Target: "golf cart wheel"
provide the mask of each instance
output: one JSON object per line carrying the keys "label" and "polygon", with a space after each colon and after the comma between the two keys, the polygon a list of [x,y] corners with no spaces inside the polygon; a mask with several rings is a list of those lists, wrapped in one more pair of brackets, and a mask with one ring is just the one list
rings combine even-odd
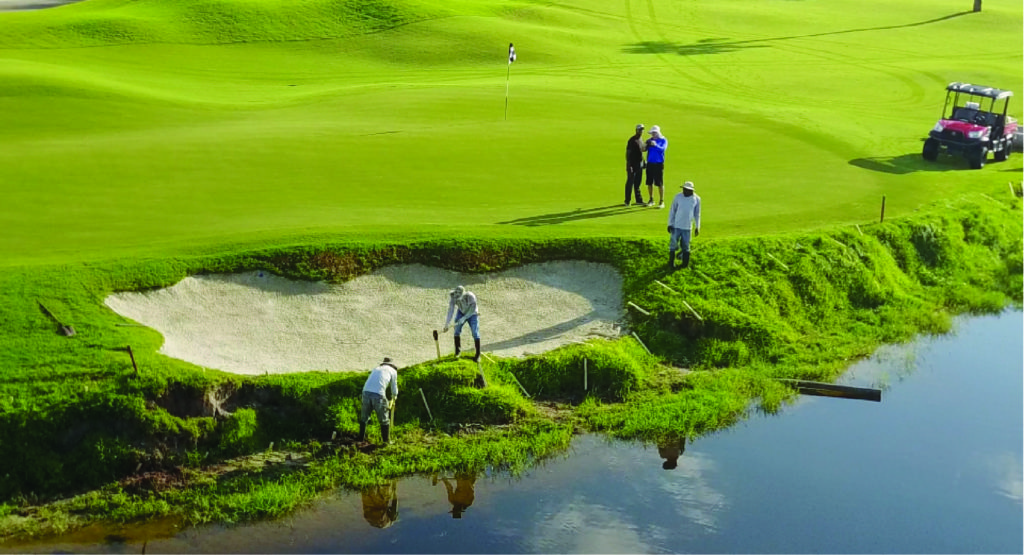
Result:
{"label": "golf cart wheel", "polygon": [[925,160],[932,161],[936,160],[938,156],[940,146],[937,140],[929,138],[924,143],[922,151],[922,156]]}
{"label": "golf cart wheel", "polygon": [[1008,140],[1000,149],[993,152],[993,157],[995,161],[1000,162],[1007,160],[1009,158],[1011,150],[1011,145]]}
{"label": "golf cart wheel", "polygon": [[982,169],[985,164],[988,152],[987,147],[979,147],[969,152],[968,159],[971,169]]}

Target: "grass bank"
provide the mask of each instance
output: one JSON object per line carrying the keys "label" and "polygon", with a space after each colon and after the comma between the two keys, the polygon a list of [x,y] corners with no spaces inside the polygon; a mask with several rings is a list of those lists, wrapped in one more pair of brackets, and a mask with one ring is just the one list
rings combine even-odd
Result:
{"label": "grass bank", "polygon": [[[794,394],[774,378],[833,379],[854,359],[870,354],[878,345],[948,331],[953,314],[994,311],[1022,302],[1022,222],[1020,191],[987,191],[939,202],[913,215],[879,224],[830,228],[815,233],[696,241],[692,268],[668,273],[664,245],[645,240],[591,239],[425,241],[402,246],[379,242],[327,243],[192,257],[0,270],[0,368],[0,441],[6,454],[0,461],[0,533],[4,538],[59,532],[99,519],[123,521],[171,516],[190,522],[237,521],[281,515],[333,487],[360,487],[405,474],[443,470],[520,469],[567,446],[574,429],[590,429],[641,440],[706,434],[742,419],[752,406],[772,412]],[[553,258],[612,263],[624,276],[624,297],[649,313],[632,313],[630,326],[641,340],[592,341],[524,359],[496,359],[483,365],[490,386],[475,388],[475,364],[447,359],[402,369],[395,445],[371,451],[353,448],[358,394],[366,373],[315,372],[242,378],[157,355],[162,338],[154,330],[116,325],[124,321],[101,303],[110,292],[167,286],[190,274],[263,269],[294,277],[342,281],[389,264],[418,262],[460,271],[486,272]],[[40,301],[77,335],[67,338],[38,305]],[[124,347],[131,344],[142,374],[135,374]],[[430,403],[430,414],[416,394],[421,387]],[[588,389],[583,389],[582,364],[588,363]]]}

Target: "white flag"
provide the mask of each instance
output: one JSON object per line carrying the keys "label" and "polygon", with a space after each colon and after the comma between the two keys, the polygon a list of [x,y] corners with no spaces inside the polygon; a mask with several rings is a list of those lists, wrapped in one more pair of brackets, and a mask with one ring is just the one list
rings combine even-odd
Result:
{"label": "white flag", "polygon": [[513,63],[516,59],[516,53],[514,47],[512,43],[510,43],[509,48],[508,62],[509,64]]}

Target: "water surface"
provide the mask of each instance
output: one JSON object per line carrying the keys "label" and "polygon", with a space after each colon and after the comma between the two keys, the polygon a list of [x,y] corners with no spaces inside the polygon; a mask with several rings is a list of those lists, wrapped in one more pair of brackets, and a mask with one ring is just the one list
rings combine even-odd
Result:
{"label": "water surface", "polygon": [[887,387],[881,403],[806,396],[776,416],[756,416],[726,431],[686,443],[675,470],[662,468],[671,448],[608,440],[596,435],[578,437],[570,451],[516,479],[503,475],[414,477],[365,493],[342,492],[284,520],[247,526],[194,528],[163,538],[127,530],[121,538],[62,539],[59,543],[17,547],[23,551],[158,552],[260,553],[281,552],[483,553],[534,552],[597,553],[630,552],[783,553],[1022,553],[1024,532],[1022,505],[1022,389],[1024,323],[1020,312],[958,320],[956,334],[921,339],[909,345],[887,348],[851,368],[842,382]]}

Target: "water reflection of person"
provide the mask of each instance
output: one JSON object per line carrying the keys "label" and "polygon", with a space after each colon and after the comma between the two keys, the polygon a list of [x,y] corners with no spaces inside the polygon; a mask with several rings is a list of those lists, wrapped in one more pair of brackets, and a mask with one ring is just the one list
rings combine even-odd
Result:
{"label": "water reflection of person", "polygon": [[372,486],[361,491],[362,498],[364,519],[372,526],[379,528],[386,528],[392,525],[397,519],[397,482],[393,481],[385,484]]}
{"label": "water reflection of person", "polygon": [[446,478],[441,478],[447,491],[448,500],[452,505],[452,516],[456,519],[461,519],[464,511],[471,506],[474,501],[475,495],[474,488],[476,476],[469,474],[457,474],[455,479],[456,483],[454,490],[450,481]]}
{"label": "water reflection of person", "polygon": [[679,438],[664,438],[658,442],[658,448],[659,456],[665,460],[662,465],[662,469],[671,470],[677,467],[679,457],[685,452],[685,437]]}

